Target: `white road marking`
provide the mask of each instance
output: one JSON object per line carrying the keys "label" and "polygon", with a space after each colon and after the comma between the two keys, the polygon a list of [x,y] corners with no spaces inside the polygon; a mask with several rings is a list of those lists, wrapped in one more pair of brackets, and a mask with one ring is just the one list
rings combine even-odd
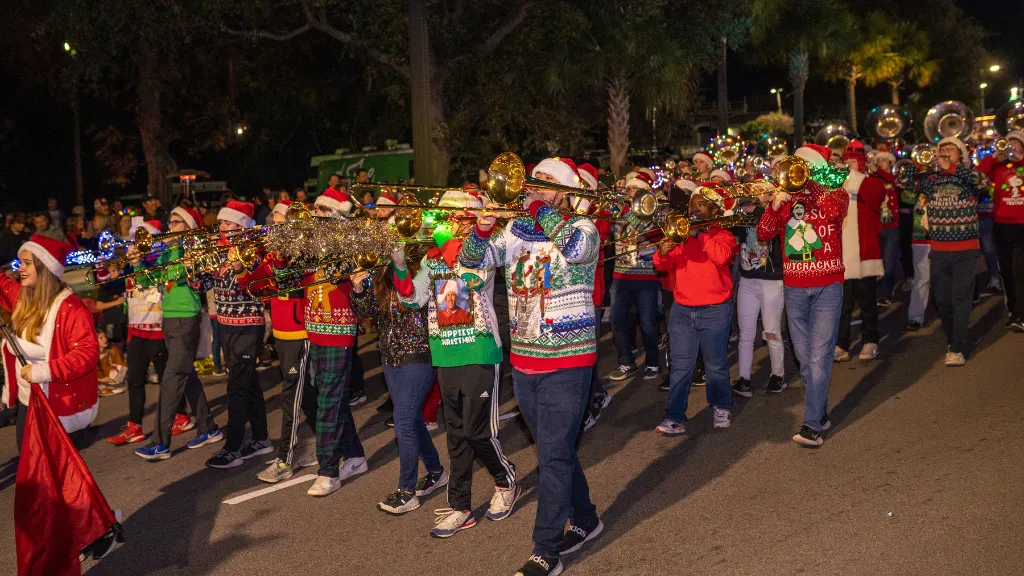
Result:
{"label": "white road marking", "polygon": [[315,480],[317,476],[313,474],[305,474],[305,475],[265,488],[248,493],[223,501],[222,504],[234,505],[295,485]]}

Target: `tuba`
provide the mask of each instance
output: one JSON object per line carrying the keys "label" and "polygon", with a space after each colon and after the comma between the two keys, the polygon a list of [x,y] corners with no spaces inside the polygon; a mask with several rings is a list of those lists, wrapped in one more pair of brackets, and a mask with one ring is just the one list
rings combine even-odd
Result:
{"label": "tuba", "polygon": [[899,139],[909,130],[911,123],[910,113],[905,107],[888,104],[883,104],[872,109],[865,120],[865,133],[874,140],[889,141]]}
{"label": "tuba", "polygon": [[1007,103],[1000,107],[995,116],[995,127],[1000,134],[1004,136],[1013,131],[1024,131],[1024,100],[1019,99]]}
{"label": "tuba", "polygon": [[829,148],[841,155],[846,149],[850,141],[853,137],[853,133],[848,126],[840,122],[829,123],[820,130],[815,137],[815,143]]}
{"label": "tuba", "polygon": [[965,141],[972,132],[974,127],[974,112],[962,102],[950,100],[935,105],[928,112],[924,121],[924,133],[929,142],[936,143],[945,138],[954,137]]}

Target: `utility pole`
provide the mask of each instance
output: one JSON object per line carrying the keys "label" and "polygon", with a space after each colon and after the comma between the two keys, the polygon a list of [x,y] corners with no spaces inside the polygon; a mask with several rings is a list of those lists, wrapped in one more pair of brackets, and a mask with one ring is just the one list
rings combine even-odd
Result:
{"label": "utility pole", "polygon": [[433,174],[431,132],[429,107],[431,66],[427,23],[425,15],[424,0],[408,0],[409,13],[408,20],[409,30],[412,124],[414,155],[414,177],[417,185],[438,185],[439,175]]}

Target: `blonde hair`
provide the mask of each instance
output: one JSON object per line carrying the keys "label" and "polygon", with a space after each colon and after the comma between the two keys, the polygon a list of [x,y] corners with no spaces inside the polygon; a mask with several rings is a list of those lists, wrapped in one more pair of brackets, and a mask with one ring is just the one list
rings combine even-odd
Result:
{"label": "blonde hair", "polygon": [[64,286],[60,279],[47,268],[39,263],[38,258],[33,254],[33,265],[36,272],[36,284],[31,287],[22,287],[12,315],[12,321],[16,334],[29,342],[36,344],[37,335],[41,332],[48,311],[55,298],[63,290]]}

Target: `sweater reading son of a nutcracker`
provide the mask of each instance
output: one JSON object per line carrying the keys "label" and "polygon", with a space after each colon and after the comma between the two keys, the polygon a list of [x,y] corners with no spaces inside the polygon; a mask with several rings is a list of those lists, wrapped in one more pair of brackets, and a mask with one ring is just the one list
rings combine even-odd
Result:
{"label": "sweater reading son of a nutcracker", "polygon": [[821,287],[836,283],[843,283],[845,270],[842,252],[842,223],[848,213],[849,197],[843,188],[831,190],[814,181],[810,181],[804,191],[792,194],[792,200],[783,202],[777,211],[772,205],[766,209],[757,226],[757,237],[764,242],[781,235],[783,252],[783,278],[785,286],[797,288]]}
{"label": "sweater reading son of a nutcracker", "polygon": [[590,220],[577,216],[565,218],[546,203],[535,201],[528,207],[533,217],[516,218],[499,231],[475,228],[463,244],[459,262],[464,268],[488,270],[504,265],[508,293],[511,339],[511,363],[518,369],[529,372],[545,372],[559,369],[592,366],[597,358],[593,301],[594,275],[599,249],[599,232]]}

